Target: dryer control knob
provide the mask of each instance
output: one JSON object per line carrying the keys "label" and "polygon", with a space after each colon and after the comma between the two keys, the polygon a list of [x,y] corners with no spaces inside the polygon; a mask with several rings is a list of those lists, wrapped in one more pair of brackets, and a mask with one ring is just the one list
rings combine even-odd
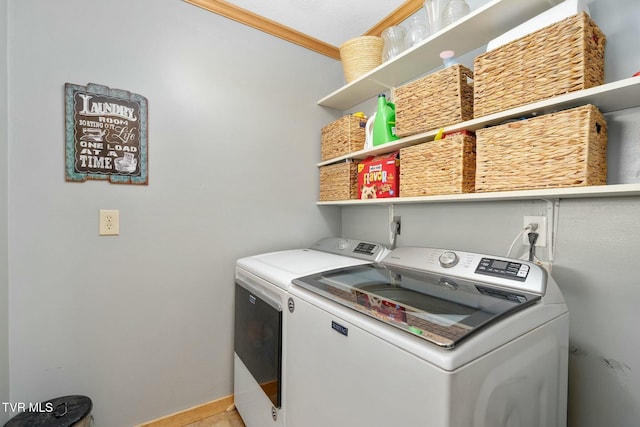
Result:
{"label": "dryer control knob", "polygon": [[442,253],[439,258],[439,262],[442,267],[446,268],[450,268],[454,266],[458,263],[459,259],[456,253],[451,251],[447,251],[447,252]]}

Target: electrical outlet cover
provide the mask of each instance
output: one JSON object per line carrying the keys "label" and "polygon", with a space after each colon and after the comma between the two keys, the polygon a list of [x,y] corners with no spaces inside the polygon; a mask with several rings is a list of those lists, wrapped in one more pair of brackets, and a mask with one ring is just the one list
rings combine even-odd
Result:
{"label": "electrical outlet cover", "polygon": [[[524,216],[523,223],[523,227],[527,227],[528,225],[533,223],[538,224],[538,228],[535,230],[538,236],[535,246],[538,247],[546,247],[547,233],[547,225],[545,216]],[[529,246],[528,231],[523,234],[522,243],[527,246]]]}
{"label": "electrical outlet cover", "polygon": [[119,235],[119,210],[99,210],[99,236]]}

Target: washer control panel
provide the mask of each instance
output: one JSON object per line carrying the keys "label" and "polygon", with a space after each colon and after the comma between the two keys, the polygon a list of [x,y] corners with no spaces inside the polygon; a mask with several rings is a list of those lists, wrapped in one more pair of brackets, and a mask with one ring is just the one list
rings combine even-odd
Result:
{"label": "washer control panel", "polygon": [[477,267],[475,273],[521,281],[525,281],[530,269],[529,265],[511,261],[482,257]]}
{"label": "washer control panel", "polygon": [[420,247],[398,247],[388,253],[381,262],[386,266],[430,273],[454,282],[458,279],[533,293],[540,295],[545,295],[547,280],[547,274],[545,270],[536,264],[522,260],[455,250]]}

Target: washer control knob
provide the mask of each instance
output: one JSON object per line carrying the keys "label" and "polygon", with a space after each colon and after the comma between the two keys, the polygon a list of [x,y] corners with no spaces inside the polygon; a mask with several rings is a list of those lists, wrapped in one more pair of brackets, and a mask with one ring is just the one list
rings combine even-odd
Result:
{"label": "washer control knob", "polygon": [[349,246],[349,241],[345,239],[341,239],[338,244],[338,249],[342,250],[345,249]]}
{"label": "washer control knob", "polygon": [[458,263],[459,259],[456,253],[451,251],[446,251],[440,255],[439,260],[440,265],[445,268],[450,268],[454,266]]}

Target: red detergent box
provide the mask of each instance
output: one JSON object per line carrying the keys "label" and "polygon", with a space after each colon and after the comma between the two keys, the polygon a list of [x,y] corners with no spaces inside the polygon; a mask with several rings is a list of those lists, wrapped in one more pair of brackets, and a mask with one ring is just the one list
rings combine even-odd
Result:
{"label": "red detergent box", "polygon": [[358,195],[360,199],[368,199],[398,197],[399,183],[399,170],[400,162],[399,157],[399,152],[395,151],[381,156],[373,157],[368,158],[359,163],[357,168],[358,172]]}

